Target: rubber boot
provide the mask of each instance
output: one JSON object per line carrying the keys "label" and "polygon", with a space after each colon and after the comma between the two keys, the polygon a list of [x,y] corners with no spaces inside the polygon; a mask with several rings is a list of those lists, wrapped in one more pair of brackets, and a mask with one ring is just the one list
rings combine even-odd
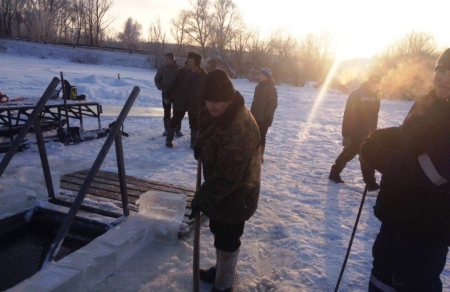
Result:
{"label": "rubber boot", "polygon": [[219,251],[220,250],[216,249],[216,264],[210,268],[208,269],[200,269],[199,272],[199,276],[200,280],[206,283],[214,283],[217,271],[217,268],[219,256]]}
{"label": "rubber boot", "polygon": [[165,119],[163,120],[164,122],[164,129],[165,129],[163,133],[163,136],[167,136],[168,131],[168,127],[169,121],[171,119]]}
{"label": "rubber boot", "polygon": [[219,251],[219,257],[217,267],[217,272],[214,286],[210,292],[219,291],[233,291],[233,289],[235,278],[238,259],[240,249],[232,252]]}
{"label": "rubber boot", "polygon": [[185,135],[181,132],[181,121],[180,123],[177,127],[175,132],[176,136],[177,137],[181,137]]}
{"label": "rubber boot", "polygon": [[170,127],[169,125],[168,130],[168,131],[166,139],[166,147],[171,148],[173,147],[173,140],[175,132],[175,129]]}
{"label": "rubber boot", "polygon": [[192,130],[191,128],[191,141],[190,148],[193,149],[194,149],[196,141],[198,137],[198,131],[196,130]]}

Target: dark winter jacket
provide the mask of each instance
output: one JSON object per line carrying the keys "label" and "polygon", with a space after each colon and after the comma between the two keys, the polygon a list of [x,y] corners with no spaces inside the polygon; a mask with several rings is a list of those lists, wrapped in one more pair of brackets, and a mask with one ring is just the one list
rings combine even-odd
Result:
{"label": "dark winter jacket", "polygon": [[392,135],[395,131],[387,131],[388,139],[394,141],[386,141],[386,145],[397,145],[387,160],[381,182],[381,188],[374,208],[376,216],[383,222],[387,223],[410,237],[429,242],[450,243],[450,121],[450,102],[441,100],[434,97],[434,91],[430,93],[415,103],[396,135]]}
{"label": "dark winter jacket", "polygon": [[158,70],[154,78],[154,81],[157,88],[162,91],[163,95],[163,97],[166,97],[165,92],[170,83],[170,82],[175,75],[178,70],[180,66],[178,64],[174,63],[174,65],[168,66],[170,65],[165,65]]}
{"label": "dark winter jacket", "polygon": [[200,190],[196,192],[194,199],[203,212],[211,219],[221,223],[232,224],[242,223],[249,219],[257,209],[260,187],[261,158],[260,153],[260,137],[257,125],[249,110],[245,107],[242,95],[236,91],[235,100],[221,117],[209,119],[210,124],[206,126],[200,126],[205,129],[197,140],[196,147],[201,148],[201,156],[203,167],[204,182]]}
{"label": "dark winter jacket", "polygon": [[267,80],[259,83],[255,88],[254,96],[253,101],[251,107],[251,112],[257,122],[262,122],[266,123],[270,126],[273,121],[275,109],[277,108],[278,102],[278,98],[277,91],[275,87],[275,82],[271,77]]}
{"label": "dark winter jacket", "polygon": [[202,97],[202,92],[205,80],[206,72],[203,68],[199,68],[199,70],[195,73],[190,71],[187,66],[181,66],[178,70],[166,90],[167,96],[171,96],[173,99],[173,109],[179,111],[187,111],[192,114],[199,114]]}
{"label": "dark winter jacket", "polygon": [[377,94],[371,92],[368,83],[364,82],[359,88],[350,93],[344,113],[342,127],[342,136],[357,139],[361,139],[366,137],[377,128],[378,116],[380,105],[380,99],[375,95]]}

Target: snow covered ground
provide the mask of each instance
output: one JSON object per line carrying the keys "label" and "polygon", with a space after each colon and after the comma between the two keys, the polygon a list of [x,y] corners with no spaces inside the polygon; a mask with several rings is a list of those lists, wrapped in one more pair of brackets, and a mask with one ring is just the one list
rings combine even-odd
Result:
{"label": "snow covered ground", "polygon": [[[262,168],[262,185],[258,211],[246,224],[238,267],[236,291],[333,291],[340,272],[361,200],[364,187],[357,158],[349,163],[342,175],[346,183],[337,185],[327,179],[330,167],[342,149],[340,132],[342,117],[347,95],[331,90],[316,89],[311,86],[295,87],[277,84],[279,103],[273,126],[269,129],[265,158]],[[176,138],[174,149],[165,148],[160,94],[153,82],[155,70],[145,68],[145,57],[140,61],[122,61],[121,66],[116,66],[110,57],[104,57],[95,65],[70,62],[71,49],[54,49],[48,46],[0,40],[0,91],[12,97],[40,97],[50,81],[62,71],[66,79],[78,88],[78,94],[86,94],[89,100],[101,103],[105,109],[101,120],[104,127],[114,120],[135,85],[142,89],[123,127],[130,136],[123,139],[126,174],[195,188],[196,163],[189,145],[190,140],[187,117],[183,122],[184,137]],[[96,285],[91,291],[192,291],[192,254],[193,234],[171,245],[154,242],[122,266],[119,270]],[[368,193],[347,265],[339,291],[366,291],[371,265],[371,248],[379,227],[379,222],[374,216],[372,210],[377,193]],[[64,173],[91,167],[105,139],[98,139],[67,147],[54,141],[46,144],[51,169]],[[40,170],[40,160],[37,146],[33,144],[29,150],[15,154],[2,179],[12,183],[22,184],[27,169]],[[383,100],[379,118],[379,127],[399,125],[412,105],[409,101]],[[215,254],[212,236],[205,221],[201,230],[201,267],[209,267],[214,264]],[[233,80],[236,88],[244,95],[246,106],[250,106],[256,84],[245,79]],[[112,148],[101,168],[108,171],[117,171],[115,152]],[[450,270],[448,264],[442,276],[445,291],[450,290]],[[95,129],[97,120],[86,118],[85,129]],[[202,284],[201,291],[209,291],[212,285]],[[24,45],[35,47],[23,49]]]}

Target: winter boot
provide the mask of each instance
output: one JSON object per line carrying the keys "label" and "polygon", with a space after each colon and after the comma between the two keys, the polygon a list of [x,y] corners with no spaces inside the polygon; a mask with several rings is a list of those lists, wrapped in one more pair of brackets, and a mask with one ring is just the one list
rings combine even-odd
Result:
{"label": "winter boot", "polygon": [[190,148],[193,149],[194,149],[196,141],[198,137],[198,130],[192,130],[191,128],[191,141]]}
{"label": "winter boot", "polygon": [[167,136],[168,131],[168,127],[169,121],[171,119],[166,119],[165,117],[164,122],[164,129],[165,129],[163,133],[163,136]]}
{"label": "winter boot", "polygon": [[215,281],[214,287],[212,288],[211,292],[218,291],[233,291],[233,289],[239,253],[239,249],[233,252],[219,251],[219,256]]}
{"label": "winter boot", "polygon": [[217,266],[219,255],[219,251],[220,250],[216,249],[216,264],[210,268],[208,269],[199,269],[199,277],[201,281],[208,283],[214,283],[217,271]]}
{"label": "winter boot", "polygon": [[180,123],[177,127],[175,133],[177,137],[181,137],[185,135],[181,132],[181,121]]}
{"label": "winter boot", "polygon": [[265,145],[261,145],[261,163],[262,165],[264,161],[264,157]]}
{"label": "winter boot", "polygon": [[171,148],[173,147],[173,140],[175,132],[175,129],[170,127],[169,125],[168,130],[168,131],[166,139],[166,147]]}
{"label": "winter boot", "polygon": [[331,170],[329,176],[329,180],[331,180],[335,182],[336,183],[344,183],[340,176],[340,172],[337,168],[336,165],[333,165],[331,168]]}

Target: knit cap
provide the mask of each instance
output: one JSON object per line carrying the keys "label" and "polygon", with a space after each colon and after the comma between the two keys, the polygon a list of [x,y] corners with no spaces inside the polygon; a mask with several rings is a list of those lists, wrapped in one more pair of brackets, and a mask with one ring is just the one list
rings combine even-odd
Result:
{"label": "knit cap", "polygon": [[173,52],[169,52],[167,53],[163,56],[168,57],[173,61],[175,60],[175,56]]}
{"label": "knit cap", "polygon": [[269,78],[271,77],[272,73],[272,71],[268,68],[264,68],[260,70],[260,73],[264,75]]}
{"label": "knit cap", "polygon": [[220,69],[215,69],[210,72],[206,75],[205,80],[203,91],[203,99],[207,101],[219,102],[224,101],[229,101],[234,99],[236,91],[230,78],[228,74],[224,71]]}

